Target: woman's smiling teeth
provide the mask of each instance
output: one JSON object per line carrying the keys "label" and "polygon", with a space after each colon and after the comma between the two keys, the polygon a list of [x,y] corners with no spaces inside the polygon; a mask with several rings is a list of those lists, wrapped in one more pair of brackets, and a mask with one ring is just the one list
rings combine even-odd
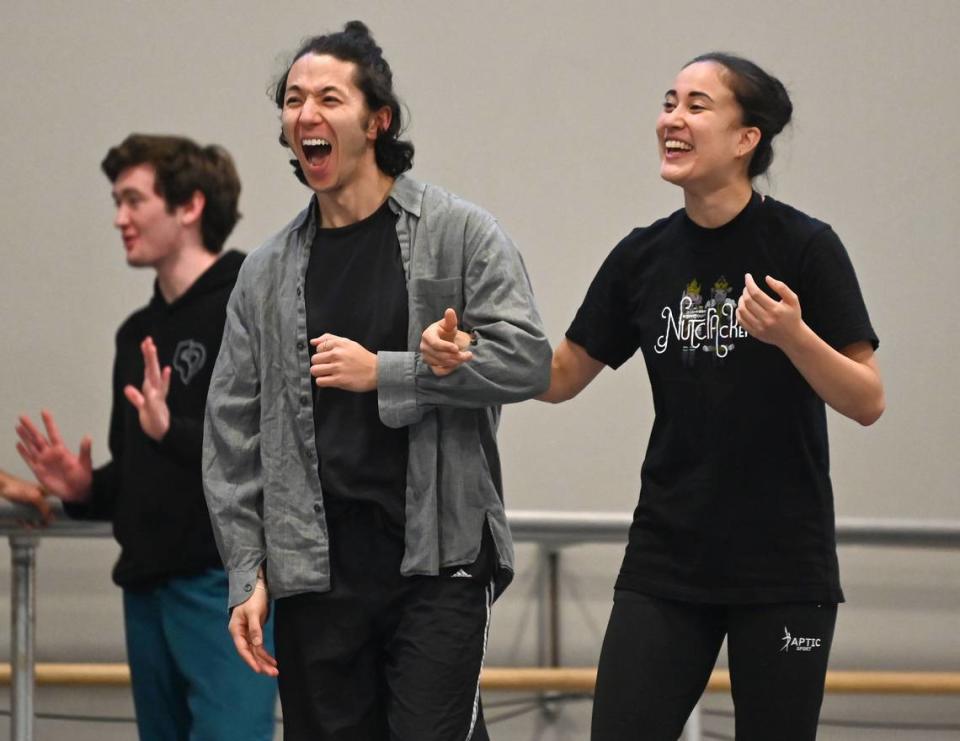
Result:
{"label": "woman's smiling teeth", "polygon": [[683,151],[690,151],[694,148],[688,143],[673,139],[667,139],[664,144],[665,149],[670,152]]}
{"label": "woman's smiling teeth", "polygon": [[329,141],[323,138],[306,138],[301,141],[302,148],[307,159],[311,164],[315,164],[331,153],[332,147]]}

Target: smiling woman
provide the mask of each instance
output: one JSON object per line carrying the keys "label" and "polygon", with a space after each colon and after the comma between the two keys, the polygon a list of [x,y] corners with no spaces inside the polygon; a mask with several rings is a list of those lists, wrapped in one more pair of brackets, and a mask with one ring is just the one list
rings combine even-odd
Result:
{"label": "smiling woman", "polygon": [[[878,343],[845,248],[828,225],[753,190],[752,179],[767,170],[773,158],[772,140],[790,120],[793,107],[781,83],[749,60],[713,52],[688,62],[667,92],[656,126],[661,178],[683,189],[684,208],[625,237],[602,265],[553,359],[550,389],[540,399],[557,403],[574,397],[606,366],[617,368],[640,349],[644,356],[654,397],[655,420],[641,474],[641,490],[599,664],[593,718],[593,741],[619,741],[645,729],[645,739],[676,739],[705,686],[723,640],[727,637],[738,737],[807,741],[815,737],[837,606],[843,599],[838,573],[824,403],[865,425],[874,422],[884,410],[883,388],[873,355]],[[781,647],[784,632],[800,635],[811,649],[801,654]]]}
{"label": "smiling woman", "polygon": [[[683,187],[688,211],[693,219],[705,226],[720,225],[731,215],[725,211],[715,212],[716,206],[729,199],[729,206],[738,210],[752,188],[751,179],[767,171],[773,159],[772,141],[789,122],[792,115],[792,104],[782,84],[749,61],[728,54],[710,53],[693,59],[678,75],[674,87],[667,91],[656,126],[661,155],[661,178]],[[735,190],[741,198],[722,199],[718,194]]]}

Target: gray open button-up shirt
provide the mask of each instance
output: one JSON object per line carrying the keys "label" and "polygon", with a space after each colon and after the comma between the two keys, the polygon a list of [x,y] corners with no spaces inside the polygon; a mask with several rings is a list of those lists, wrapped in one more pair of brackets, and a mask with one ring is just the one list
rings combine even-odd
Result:
{"label": "gray open button-up shirt", "polygon": [[[513,566],[512,545],[504,513],[499,459],[495,438],[501,404],[524,400],[544,391],[549,383],[551,353],[519,252],[491,214],[442,190],[401,175],[388,198],[397,219],[397,232],[409,295],[408,352],[378,352],[378,399],[381,421],[392,427],[409,426],[409,450],[405,508],[405,552],[400,571],[407,575],[436,575],[440,568],[473,562],[478,555],[484,523],[489,524],[498,556],[500,589],[509,581]],[[272,598],[330,589],[328,539],[315,442],[304,284],[310,249],[318,224],[317,209],[312,201],[304,211],[246,259],[228,305],[223,341],[210,385],[206,415],[203,456],[204,485],[216,539],[230,578],[229,605],[240,604],[251,595],[258,567],[264,562]],[[446,377],[435,377],[418,353],[421,332],[450,306],[456,309],[463,325],[475,333],[474,359]]]}

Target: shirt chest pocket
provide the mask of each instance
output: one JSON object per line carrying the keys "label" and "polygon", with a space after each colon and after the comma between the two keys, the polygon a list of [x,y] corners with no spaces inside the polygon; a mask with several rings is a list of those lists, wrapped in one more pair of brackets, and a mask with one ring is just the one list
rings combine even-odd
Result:
{"label": "shirt chest pocket", "polygon": [[457,312],[458,318],[462,319],[464,306],[463,289],[463,282],[460,276],[435,279],[419,278],[411,279],[409,285],[410,300],[415,310],[416,318],[426,326],[442,318],[444,311],[448,308],[452,308]]}

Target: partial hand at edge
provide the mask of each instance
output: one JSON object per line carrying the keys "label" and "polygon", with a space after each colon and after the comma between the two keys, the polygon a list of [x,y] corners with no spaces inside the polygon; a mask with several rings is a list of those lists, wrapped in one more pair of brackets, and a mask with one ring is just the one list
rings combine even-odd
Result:
{"label": "partial hand at edge", "polygon": [[45,498],[43,490],[35,484],[24,480],[0,470],[0,496],[10,501],[29,505],[34,507],[39,513],[44,524],[49,524],[53,518],[51,507]]}

